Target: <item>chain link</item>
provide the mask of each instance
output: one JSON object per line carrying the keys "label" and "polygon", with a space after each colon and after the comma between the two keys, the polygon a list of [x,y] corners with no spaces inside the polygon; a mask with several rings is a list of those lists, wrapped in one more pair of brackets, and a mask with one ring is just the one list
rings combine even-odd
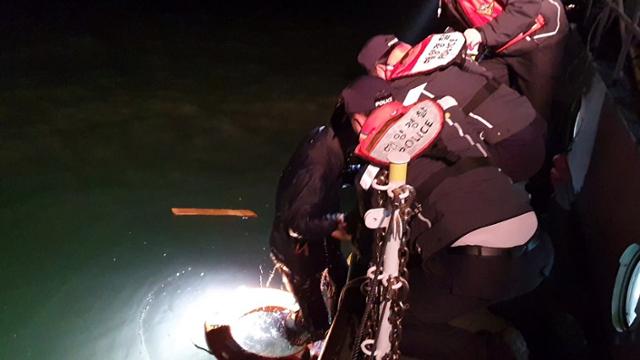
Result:
{"label": "chain link", "polygon": [[[373,255],[367,281],[363,285],[363,291],[366,296],[366,306],[360,333],[353,354],[352,359],[375,359],[376,341],[382,320],[381,315],[385,304],[389,303],[389,316],[388,320],[392,329],[389,335],[390,351],[382,357],[386,360],[400,360],[400,343],[402,332],[401,322],[408,305],[407,301],[409,290],[407,265],[410,253],[408,244],[409,232],[408,222],[414,213],[411,207],[415,199],[415,190],[410,186],[404,185],[392,191],[394,197],[389,197],[385,191],[376,191],[374,195],[373,207],[384,207],[391,214],[398,212],[401,221],[397,223],[391,219],[387,228],[376,229]],[[398,252],[399,263],[398,276],[382,279],[385,249],[388,236],[401,230],[402,235]],[[375,180],[379,183],[386,182],[387,172],[382,171]],[[393,228],[399,225],[401,229]]]}

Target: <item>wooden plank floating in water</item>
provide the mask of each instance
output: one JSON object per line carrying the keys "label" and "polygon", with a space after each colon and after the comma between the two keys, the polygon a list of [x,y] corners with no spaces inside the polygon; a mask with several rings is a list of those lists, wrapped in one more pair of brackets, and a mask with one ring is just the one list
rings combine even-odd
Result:
{"label": "wooden plank floating in water", "polygon": [[197,208],[172,208],[171,210],[173,215],[180,216],[234,216],[250,218],[257,218],[258,215],[252,210],[242,209],[219,209]]}

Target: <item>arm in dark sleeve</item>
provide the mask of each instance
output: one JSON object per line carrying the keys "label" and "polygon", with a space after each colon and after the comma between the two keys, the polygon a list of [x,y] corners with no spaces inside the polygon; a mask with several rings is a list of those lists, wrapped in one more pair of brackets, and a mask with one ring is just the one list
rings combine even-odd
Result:
{"label": "arm in dark sleeve", "polygon": [[291,236],[310,242],[319,241],[329,236],[337,227],[337,214],[317,214],[314,208],[322,207],[322,204],[328,201],[326,188],[326,182],[323,178],[323,173],[316,168],[312,168],[299,172],[293,184],[299,190],[296,198],[289,209],[287,209],[288,227]]}
{"label": "arm in dark sleeve", "polygon": [[328,214],[318,217],[314,217],[307,215],[300,214],[300,216],[296,217],[290,228],[291,231],[301,237],[303,241],[312,242],[319,241],[330,236],[333,231],[336,230],[338,222],[338,214]]}
{"label": "arm in dark sleeve", "polygon": [[535,19],[540,11],[542,0],[509,0],[505,6],[503,13],[488,23],[482,26],[477,28],[481,34],[482,38],[484,44],[490,47],[497,47],[501,46],[521,33],[527,31],[533,24]]}

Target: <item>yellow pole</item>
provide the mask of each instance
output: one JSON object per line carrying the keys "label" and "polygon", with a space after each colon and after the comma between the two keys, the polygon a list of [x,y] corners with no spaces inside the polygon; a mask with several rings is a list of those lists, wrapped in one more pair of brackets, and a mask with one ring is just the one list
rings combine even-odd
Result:
{"label": "yellow pole", "polygon": [[388,159],[390,163],[389,170],[390,170],[389,179],[389,190],[391,190],[406,183],[407,169],[407,165],[411,157],[407,153],[401,152],[394,152],[388,155]]}

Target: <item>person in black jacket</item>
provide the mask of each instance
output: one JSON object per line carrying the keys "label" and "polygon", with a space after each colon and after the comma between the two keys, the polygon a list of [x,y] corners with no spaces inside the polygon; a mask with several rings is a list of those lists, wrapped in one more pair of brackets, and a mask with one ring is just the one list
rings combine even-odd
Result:
{"label": "person in black jacket", "polygon": [[[512,359],[515,355],[498,334],[476,333],[448,324],[455,318],[531,291],[549,274],[553,259],[553,249],[549,240],[539,228],[537,218],[528,203],[529,199],[525,191],[513,186],[511,179],[493,165],[480,137],[470,125],[456,120],[464,118],[459,105],[449,101],[440,101],[441,106],[450,116],[433,147],[418,158],[409,161],[407,183],[414,186],[420,211],[409,223],[411,244],[415,244],[416,256],[409,266],[409,308],[402,323],[403,328],[401,350],[403,354],[423,359]],[[356,129],[361,125],[356,117],[351,117]],[[359,193],[366,197],[373,194],[362,189]],[[349,104],[349,93],[342,92],[346,94],[345,103]],[[358,79],[351,87],[358,89]]]}
{"label": "person in black jacket", "polygon": [[[350,116],[357,113],[368,112],[375,107],[380,95],[390,96],[369,91],[368,83],[351,95],[349,105],[339,100],[331,119],[331,125],[316,128],[299,144],[282,173],[277,186],[275,215],[270,238],[271,255],[300,306],[300,312],[294,314],[288,323],[291,340],[297,343],[321,339],[329,327],[331,318],[337,306],[337,298],[346,279],[347,267],[338,241],[350,241],[353,231],[346,225],[357,226],[358,219],[346,220],[344,214],[340,212],[339,193],[343,185],[348,185],[353,176],[349,174],[353,159],[351,155],[357,143],[357,134],[352,127]],[[324,299],[320,287],[330,283],[329,290],[328,299]],[[357,211],[350,214],[357,216]]]}
{"label": "person in black jacket", "polygon": [[[505,85],[499,83],[490,72],[474,62],[467,61],[462,65],[452,65],[430,73],[411,76],[391,81],[393,97],[406,105],[428,98],[438,99],[448,97],[454,100],[466,116],[457,121],[468,125],[469,130],[480,136],[484,148],[489,152],[494,163],[503,170],[516,182],[525,181],[532,177],[542,166],[545,154],[546,124],[536,113],[527,99]],[[388,64],[393,56],[393,65],[411,48],[391,35],[376,35],[367,42],[358,55],[359,62],[371,75],[384,78],[384,72],[380,70],[380,64]]]}
{"label": "person in black jacket", "polygon": [[270,246],[272,258],[283,275],[285,283],[296,299],[300,307],[300,312],[294,313],[288,324],[292,342],[299,343],[321,339],[330,324],[330,315],[321,291],[321,283],[330,279],[338,293],[346,278],[346,262],[340,250],[339,240],[349,240],[344,214],[340,213],[339,195],[345,163],[345,154],[338,138],[331,127],[322,126],[313,130],[300,144],[289,161],[280,178],[277,189],[275,215],[270,238]]}
{"label": "person in black jacket", "polygon": [[[450,21],[446,22],[464,33],[468,44],[473,47],[483,46],[489,50],[489,56],[479,62],[495,75],[498,80],[520,90],[531,102],[536,110],[548,124],[552,120],[550,110],[553,95],[557,81],[560,76],[563,54],[569,27],[562,2],[558,0],[510,0],[506,1],[488,0],[474,3],[468,0],[444,0],[444,16]],[[480,25],[475,14],[485,15],[491,12],[497,3],[503,8],[502,12],[487,23]],[[529,32],[541,18],[544,24],[539,29]],[[474,10],[474,4],[481,4]],[[520,34],[526,35],[517,40]]]}
{"label": "person in black jacket", "polygon": [[466,149],[458,148],[458,134],[446,127],[440,137],[452,155],[443,157],[426,155],[410,162],[407,183],[414,186],[423,211],[410,222],[411,241],[417,244],[420,259],[409,268],[409,309],[403,324],[404,331],[401,348],[405,355],[427,359],[511,359],[515,356],[500,334],[477,333],[451,325],[450,321],[494,304],[512,299],[533,290],[549,275],[553,261],[553,249],[550,241],[538,225],[537,217],[530,206],[527,194],[522,190],[514,187],[508,177],[492,165],[470,166],[464,160],[482,155],[470,146]]}

